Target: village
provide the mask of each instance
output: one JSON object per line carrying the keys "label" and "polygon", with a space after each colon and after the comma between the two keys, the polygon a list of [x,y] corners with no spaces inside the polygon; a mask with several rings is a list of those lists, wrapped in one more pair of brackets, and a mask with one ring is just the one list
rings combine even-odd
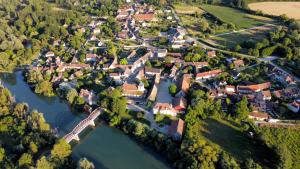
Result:
{"label": "village", "polygon": [[[89,108],[98,104],[98,95],[100,90],[87,82],[92,79],[93,83],[109,88],[121,88],[123,96],[127,98],[127,109],[131,111],[142,112],[151,127],[170,136],[175,140],[180,140],[184,132],[184,123],[183,117],[191,103],[188,92],[192,89],[200,89],[207,92],[215,102],[221,101],[222,111],[227,113],[234,103],[238,102],[246,96],[250,109],[249,118],[254,120],[257,125],[280,126],[292,125],[283,121],[292,119],[300,111],[300,91],[296,80],[291,76],[273,66],[261,62],[257,59],[232,56],[218,51],[201,48],[197,41],[187,35],[185,28],[181,26],[179,20],[174,11],[166,7],[157,11],[152,5],[135,3],[120,8],[116,17],[116,23],[120,29],[116,32],[114,41],[104,38],[101,26],[108,21],[104,18],[93,18],[89,24],[73,28],[84,37],[85,41],[80,50],[84,53],[72,48],[60,39],[51,39],[53,47],[57,49],[63,46],[64,50],[69,51],[70,56],[67,60],[57,52],[45,49],[29,69],[33,71],[38,71],[51,76],[51,82],[60,90],[65,91],[76,89]],[[162,28],[160,23],[165,23]]]}

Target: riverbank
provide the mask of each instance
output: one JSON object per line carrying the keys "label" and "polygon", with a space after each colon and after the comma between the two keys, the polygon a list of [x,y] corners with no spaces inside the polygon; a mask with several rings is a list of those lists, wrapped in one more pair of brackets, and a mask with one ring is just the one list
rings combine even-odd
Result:
{"label": "riverbank", "polygon": [[[95,164],[97,169],[124,169],[122,168],[139,169],[141,168],[146,169],[166,169],[170,168],[162,158],[147,148],[139,145],[133,140],[124,134],[119,130],[115,128],[111,128],[104,124],[99,124],[93,129],[89,128],[80,134],[80,141],[74,145],[72,142],[73,148],[72,156],[78,159],[82,157],[86,157]],[[13,94],[18,102],[26,102],[33,108],[41,112],[44,112],[44,116],[47,122],[54,128],[58,128],[58,132],[61,137],[72,130],[80,121],[86,117],[86,114],[73,112],[71,108],[66,101],[56,97],[47,97],[38,95],[33,92],[25,81],[22,75],[22,72],[19,71],[12,74],[6,73],[0,75],[0,77],[5,87],[7,87]]]}

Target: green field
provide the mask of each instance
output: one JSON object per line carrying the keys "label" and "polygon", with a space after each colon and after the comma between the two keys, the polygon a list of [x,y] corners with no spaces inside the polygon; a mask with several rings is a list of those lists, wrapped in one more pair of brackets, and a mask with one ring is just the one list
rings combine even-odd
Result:
{"label": "green field", "polygon": [[270,162],[267,156],[268,152],[267,153],[267,148],[257,144],[249,138],[248,138],[246,134],[240,130],[240,128],[229,122],[222,120],[210,119],[206,119],[203,123],[202,128],[202,132],[205,139],[221,148],[223,150],[234,156],[237,160],[244,160],[248,158],[252,158],[256,161],[268,166],[272,163]]}
{"label": "green field", "polygon": [[207,12],[216,17],[220,20],[225,23],[232,23],[237,26],[236,27],[240,29],[244,28],[248,28],[262,25],[268,23],[272,21],[272,19],[265,17],[258,16],[254,15],[248,14],[240,10],[235,9],[228,7],[219,6],[213,5],[201,5],[200,7]]}

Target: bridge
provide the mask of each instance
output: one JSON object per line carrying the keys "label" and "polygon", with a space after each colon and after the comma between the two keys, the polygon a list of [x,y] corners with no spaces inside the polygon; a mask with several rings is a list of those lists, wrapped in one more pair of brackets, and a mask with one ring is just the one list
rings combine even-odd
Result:
{"label": "bridge", "polygon": [[72,131],[63,137],[63,139],[65,139],[67,143],[69,143],[73,140],[79,141],[79,135],[86,127],[91,126],[95,126],[94,120],[101,114],[102,110],[101,108],[97,108],[86,118],[79,123],[77,125]]}

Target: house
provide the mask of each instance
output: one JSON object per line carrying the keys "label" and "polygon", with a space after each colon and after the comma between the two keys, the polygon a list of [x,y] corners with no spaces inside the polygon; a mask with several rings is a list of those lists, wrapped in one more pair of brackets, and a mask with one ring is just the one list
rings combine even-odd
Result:
{"label": "house", "polygon": [[122,95],[124,96],[136,98],[140,98],[143,97],[146,90],[145,91],[144,84],[142,82],[138,85],[134,84],[130,84],[126,82],[122,85]]}
{"label": "house", "polygon": [[169,52],[168,51],[167,56],[177,58],[182,58],[182,54],[180,53],[173,53],[175,52],[171,53],[173,52]]}
{"label": "house", "polygon": [[155,101],[156,99],[157,94],[158,90],[157,84],[154,83],[151,89],[148,97],[146,98],[151,101]]}
{"label": "house", "polygon": [[174,109],[178,111],[182,111],[186,110],[187,106],[187,101],[184,97],[180,96],[182,97],[175,97],[173,100],[173,105]]}
{"label": "house", "polygon": [[240,93],[246,93],[259,92],[270,88],[271,87],[271,83],[270,82],[266,82],[266,83],[251,85],[248,85],[244,86],[240,85],[237,86],[237,91]]}
{"label": "house", "polygon": [[100,28],[95,28],[93,31],[94,34],[97,34],[101,33],[101,32]]}
{"label": "house", "polygon": [[178,67],[177,69],[176,65],[174,65],[171,70],[171,72],[169,76],[172,78],[176,76],[176,74]]}
{"label": "house", "polygon": [[193,66],[198,69],[201,68],[205,67],[209,65],[208,62],[185,62],[184,61],[183,66]]}
{"label": "house", "polygon": [[162,58],[166,57],[167,53],[168,53],[167,49],[158,49],[157,52],[157,56],[158,58]]}
{"label": "house", "polygon": [[145,14],[137,14],[133,15],[134,19],[139,22],[148,22],[156,20],[155,19],[155,17],[153,13],[149,13]]}
{"label": "house", "polygon": [[271,94],[270,90],[264,90],[266,91],[262,91],[263,96],[263,100],[271,100],[272,97]]}
{"label": "house", "polygon": [[95,41],[99,39],[94,35],[92,35],[90,39],[90,41]]}
{"label": "house", "polygon": [[90,54],[86,54],[85,61],[88,62],[95,62],[97,59],[97,55],[95,54],[88,53]]}
{"label": "house", "polygon": [[288,107],[288,109],[295,113],[298,113],[300,109],[300,100],[298,100],[300,99],[296,100],[291,103],[289,103],[287,107]]}
{"label": "house", "polygon": [[128,37],[128,31],[122,31],[117,33],[117,37],[121,39],[127,39]]}
{"label": "house", "polygon": [[149,76],[153,76],[157,74],[161,74],[161,69],[155,68],[153,68],[145,67],[145,74]]}
{"label": "house", "polygon": [[54,52],[50,51],[48,51],[45,55],[46,58],[53,57],[55,56]]}
{"label": "house", "polygon": [[130,13],[126,10],[119,10],[117,15],[116,18],[118,20],[126,18],[129,14]]}
{"label": "house", "polygon": [[113,80],[118,84],[121,84],[122,82],[121,74],[119,73],[109,73],[109,78]]}
{"label": "house", "polygon": [[215,70],[205,72],[199,73],[196,74],[196,79],[197,81],[205,79],[209,79],[210,78],[215,77],[223,72],[221,71],[223,70],[217,69]]}
{"label": "house", "polygon": [[248,118],[255,120],[261,121],[265,121],[269,119],[270,118],[269,114],[265,113],[255,112],[251,112],[250,114],[249,112]]}
{"label": "house", "polygon": [[236,91],[235,86],[231,85],[226,85],[225,88],[225,92],[228,93],[235,93]]}
{"label": "house", "polygon": [[184,74],[181,78],[177,86],[178,90],[177,95],[176,93],[176,97],[183,96],[185,96],[187,94],[191,84],[192,75],[190,74]]}
{"label": "house", "polygon": [[134,50],[127,56],[127,60],[132,58],[136,56],[137,52],[136,54],[136,50]]}
{"label": "house", "polygon": [[240,59],[239,60],[235,60],[232,62],[234,65],[236,69],[244,66],[244,61]]}
{"label": "house", "polygon": [[79,95],[81,97],[85,100],[85,102],[89,104],[89,105],[93,105],[96,104],[96,97],[94,92],[93,91],[89,91],[84,89],[81,89]]}
{"label": "house", "polygon": [[172,107],[172,104],[168,103],[161,103],[157,102],[153,107],[153,114],[159,114],[168,115],[175,116],[177,115],[177,111]]}
{"label": "house", "polygon": [[216,57],[216,52],[214,51],[208,51],[207,54],[208,57],[211,58]]}
{"label": "house", "polygon": [[90,65],[86,64],[72,63],[68,63],[70,64],[65,63],[65,64],[58,66],[57,69],[58,72],[62,72],[69,69],[89,69],[90,67]]}
{"label": "house", "polygon": [[168,132],[169,136],[170,136],[175,140],[180,141],[182,138],[184,130],[184,121],[181,119],[176,120],[172,121],[171,125]]}

